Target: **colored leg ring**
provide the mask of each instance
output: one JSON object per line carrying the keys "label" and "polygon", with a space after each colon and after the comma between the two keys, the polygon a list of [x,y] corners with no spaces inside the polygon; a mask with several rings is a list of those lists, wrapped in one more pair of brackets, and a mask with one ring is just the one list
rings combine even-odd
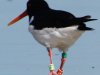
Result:
{"label": "colored leg ring", "polygon": [[51,70],[55,70],[54,64],[50,64],[49,68],[50,72]]}
{"label": "colored leg ring", "polygon": [[57,73],[58,75],[62,75],[63,74],[63,70],[58,69]]}
{"label": "colored leg ring", "polygon": [[62,58],[67,58],[67,53],[62,53]]}

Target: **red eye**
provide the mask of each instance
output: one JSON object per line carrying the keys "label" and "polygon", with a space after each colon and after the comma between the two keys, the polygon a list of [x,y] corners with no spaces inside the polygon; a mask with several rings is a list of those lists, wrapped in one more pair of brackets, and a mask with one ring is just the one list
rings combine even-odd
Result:
{"label": "red eye", "polygon": [[31,7],[32,5],[29,1],[27,4],[28,7]]}
{"label": "red eye", "polygon": [[27,5],[31,7],[33,5],[29,4]]}

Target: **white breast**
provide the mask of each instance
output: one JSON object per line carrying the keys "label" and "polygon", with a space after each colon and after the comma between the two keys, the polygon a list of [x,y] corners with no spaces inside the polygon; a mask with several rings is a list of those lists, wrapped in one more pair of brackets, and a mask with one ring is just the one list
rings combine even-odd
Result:
{"label": "white breast", "polygon": [[29,30],[32,34],[35,39],[41,44],[47,47],[55,48],[59,48],[59,49],[63,50],[70,47],[81,35],[84,31],[81,31],[77,30],[77,27],[79,26],[74,26],[63,28],[45,28],[41,30],[34,30],[34,27],[30,25],[29,28]]}

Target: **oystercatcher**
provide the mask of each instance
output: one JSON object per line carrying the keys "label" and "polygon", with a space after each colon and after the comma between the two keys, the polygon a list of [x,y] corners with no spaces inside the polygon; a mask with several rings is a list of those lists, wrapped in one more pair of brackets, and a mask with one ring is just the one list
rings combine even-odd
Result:
{"label": "oystercatcher", "polygon": [[[76,41],[85,31],[89,31],[93,30],[93,28],[87,27],[85,23],[89,21],[98,20],[96,19],[91,19],[91,16],[89,15],[81,17],[76,17],[72,14],[69,12],[64,11],[60,10],[55,10],[50,8],[46,1],[42,0],[28,0],[27,5],[27,9],[20,15],[13,20],[8,24],[9,26],[26,16],[28,15],[29,17],[29,30],[32,34],[35,39],[41,44],[47,48],[48,53],[50,57],[50,65],[49,67],[50,71],[50,75],[62,75],[63,71],[63,67],[67,57],[67,52],[70,46],[72,46]],[[52,52],[52,48],[58,48],[61,52],[62,50],[62,56],[60,68],[58,70],[56,74],[55,69],[52,58],[53,56]]]}

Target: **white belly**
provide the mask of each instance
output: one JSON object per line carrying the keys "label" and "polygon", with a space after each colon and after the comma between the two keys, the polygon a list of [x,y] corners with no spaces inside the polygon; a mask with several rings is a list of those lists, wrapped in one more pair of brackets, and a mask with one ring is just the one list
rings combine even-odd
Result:
{"label": "white belly", "polygon": [[29,26],[29,30],[32,34],[35,39],[41,44],[47,47],[54,48],[58,48],[62,50],[63,50],[70,47],[81,35],[84,31],[81,31],[77,30],[77,27],[79,26],[75,26],[63,28],[45,28],[42,30],[34,30],[34,27],[33,26]]}

